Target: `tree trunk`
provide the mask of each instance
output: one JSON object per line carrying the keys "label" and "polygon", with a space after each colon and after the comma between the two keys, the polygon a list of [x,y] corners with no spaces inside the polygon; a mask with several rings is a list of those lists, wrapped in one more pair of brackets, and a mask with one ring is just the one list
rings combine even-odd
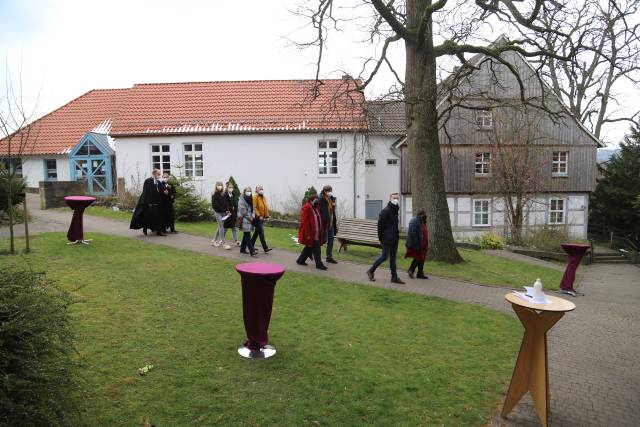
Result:
{"label": "tree trunk", "polygon": [[13,193],[12,184],[12,179],[9,177],[8,184],[7,194],[8,198],[7,204],[8,214],[9,227],[10,241],[10,248],[9,252],[12,254],[15,253],[14,223],[13,200],[12,191]]}
{"label": "tree trunk", "polygon": [[[452,232],[446,195],[438,132],[436,59],[433,49],[432,23],[429,23],[424,40],[416,42],[409,40],[405,42],[406,54],[405,95],[407,130],[407,142],[410,160],[412,203],[414,215],[421,208],[426,209],[429,232],[429,259],[454,263],[462,261],[455,245]],[[423,16],[425,8],[432,2],[423,0],[408,0],[407,5],[407,19],[409,28],[415,31]]]}

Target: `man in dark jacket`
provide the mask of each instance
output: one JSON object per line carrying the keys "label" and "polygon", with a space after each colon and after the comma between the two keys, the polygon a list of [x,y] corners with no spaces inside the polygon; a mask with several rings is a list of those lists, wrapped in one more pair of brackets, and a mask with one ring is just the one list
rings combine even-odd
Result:
{"label": "man in dark jacket", "polygon": [[396,267],[396,259],[399,240],[399,193],[391,193],[388,205],[380,212],[378,222],[378,237],[382,246],[381,255],[373,264],[367,272],[368,279],[375,282],[375,270],[384,262],[389,258],[391,273],[391,283],[404,284],[398,277]]}
{"label": "man in dark jacket", "polygon": [[164,184],[167,192],[164,196],[164,207],[165,227],[164,232],[167,228],[172,233],[177,233],[175,226],[175,211],[174,204],[176,197],[176,191],[175,187],[176,181],[167,170],[163,174]]}
{"label": "man in dark jacket", "polygon": [[337,264],[337,262],[333,257],[333,248],[334,238],[338,231],[336,216],[336,199],[333,195],[331,185],[325,185],[323,188],[319,197],[319,207],[320,213],[324,227],[325,239],[327,243],[326,254],[326,262],[328,263]]}
{"label": "man in dark jacket", "polygon": [[133,214],[130,226],[131,229],[138,229],[142,228],[145,235],[147,234],[147,229],[154,231],[160,236],[167,236],[163,231],[164,227],[164,221],[162,213],[162,206],[164,198],[169,193],[161,179],[161,174],[159,170],[154,169],[151,176],[144,181],[143,190]]}

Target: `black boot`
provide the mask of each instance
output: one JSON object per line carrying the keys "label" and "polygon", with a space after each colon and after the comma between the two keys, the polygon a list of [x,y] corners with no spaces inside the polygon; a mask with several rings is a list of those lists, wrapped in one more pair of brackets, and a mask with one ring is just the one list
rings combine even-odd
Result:
{"label": "black boot", "polygon": [[414,271],[412,269],[408,269],[407,272],[408,276],[412,279],[414,279]]}
{"label": "black boot", "polygon": [[397,284],[405,284],[405,282],[400,279],[400,278],[396,276],[397,277],[392,277],[391,282]]}

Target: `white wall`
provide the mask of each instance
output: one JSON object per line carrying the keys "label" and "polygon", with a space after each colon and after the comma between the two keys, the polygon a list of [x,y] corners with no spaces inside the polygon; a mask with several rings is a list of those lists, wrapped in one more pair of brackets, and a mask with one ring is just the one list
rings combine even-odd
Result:
{"label": "white wall", "polygon": [[[449,207],[450,219],[454,234],[457,239],[468,239],[490,232],[495,234],[504,235],[507,222],[505,216],[503,198],[487,195],[448,195],[447,199]],[[527,229],[531,230],[548,224],[549,218],[549,198],[563,198],[566,204],[565,208],[566,220],[562,226],[566,227],[571,236],[586,239],[587,235],[588,211],[588,193],[576,194],[555,194],[551,196],[545,195],[535,198],[525,213],[525,225]],[[490,220],[490,226],[473,226],[473,220],[472,203],[473,199],[491,199]],[[404,225],[408,224],[411,217],[411,196],[403,196],[403,203]]]}
{"label": "white wall", "polygon": [[[273,210],[285,211],[294,197],[299,198],[311,184],[319,191],[325,185],[330,184],[339,202],[339,215],[353,217],[355,200],[355,216],[364,217],[365,183],[364,167],[361,154],[362,137],[349,133],[335,134],[301,133],[268,134],[230,134],[183,136],[124,137],[116,139],[116,160],[118,177],[123,177],[128,187],[134,186],[151,174],[151,144],[170,144],[171,162],[175,174],[179,174],[183,163],[183,143],[203,143],[204,176],[196,181],[197,190],[208,199],[216,180],[226,181],[232,174],[240,187],[263,185]],[[318,140],[338,139],[338,176],[318,175]],[[357,163],[354,171],[354,157]]]}
{"label": "white wall", "polygon": [[60,155],[49,155],[39,156],[30,156],[23,159],[22,167],[23,169],[23,175],[26,179],[28,187],[39,188],[39,182],[44,180],[44,159],[56,159],[57,167],[57,180],[64,181],[70,180],[69,165],[69,160],[68,156]]}
{"label": "white wall", "polygon": [[[385,206],[391,193],[399,191],[400,185],[400,158],[391,151],[391,147],[398,137],[373,135],[369,137],[368,149],[364,156],[368,159],[375,159],[376,165],[365,166],[366,175],[366,200],[382,200],[382,206]],[[387,165],[387,159],[397,159],[397,165]]]}

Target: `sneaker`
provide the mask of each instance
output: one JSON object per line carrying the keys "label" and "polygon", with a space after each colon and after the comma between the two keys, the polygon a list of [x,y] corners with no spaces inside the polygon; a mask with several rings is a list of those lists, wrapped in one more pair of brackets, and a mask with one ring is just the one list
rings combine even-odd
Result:
{"label": "sneaker", "polygon": [[391,282],[397,284],[405,284],[405,282],[400,279],[401,278],[395,277],[391,279]]}
{"label": "sneaker", "polygon": [[212,244],[214,247],[218,247],[222,244],[221,243],[220,241],[216,241],[212,240]]}
{"label": "sneaker", "polygon": [[335,259],[331,258],[327,258],[326,261],[328,263],[334,264],[338,264],[338,263]]}
{"label": "sneaker", "polygon": [[223,246],[223,249],[228,250],[232,249],[231,248],[231,246],[225,243]]}
{"label": "sneaker", "polygon": [[241,247],[241,242],[239,241],[234,242],[237,244],[235,245],[239,247],[240,245]]}
{"label": "sneaker", "polygon": [[274,249],[270,247],[266,249],[264,249],[264,253],[267,253],[273,250]]}
{"label": "sneaker", "polygon": [[374,274],[374,272],[370,270],[367,270],[366,273],[370,281],[375,281]]}
{"label": "sneaker", "polygon": [[249,254],[253,257],[257,256],[258,252],[259,251],[255,250],[253,251]]}
{"label": "sneaker", "polygon": [[414,271],[413,271],[409,269],[408,271],[407,269],[407,272],[408,276],[412,279],[414,279]]}

